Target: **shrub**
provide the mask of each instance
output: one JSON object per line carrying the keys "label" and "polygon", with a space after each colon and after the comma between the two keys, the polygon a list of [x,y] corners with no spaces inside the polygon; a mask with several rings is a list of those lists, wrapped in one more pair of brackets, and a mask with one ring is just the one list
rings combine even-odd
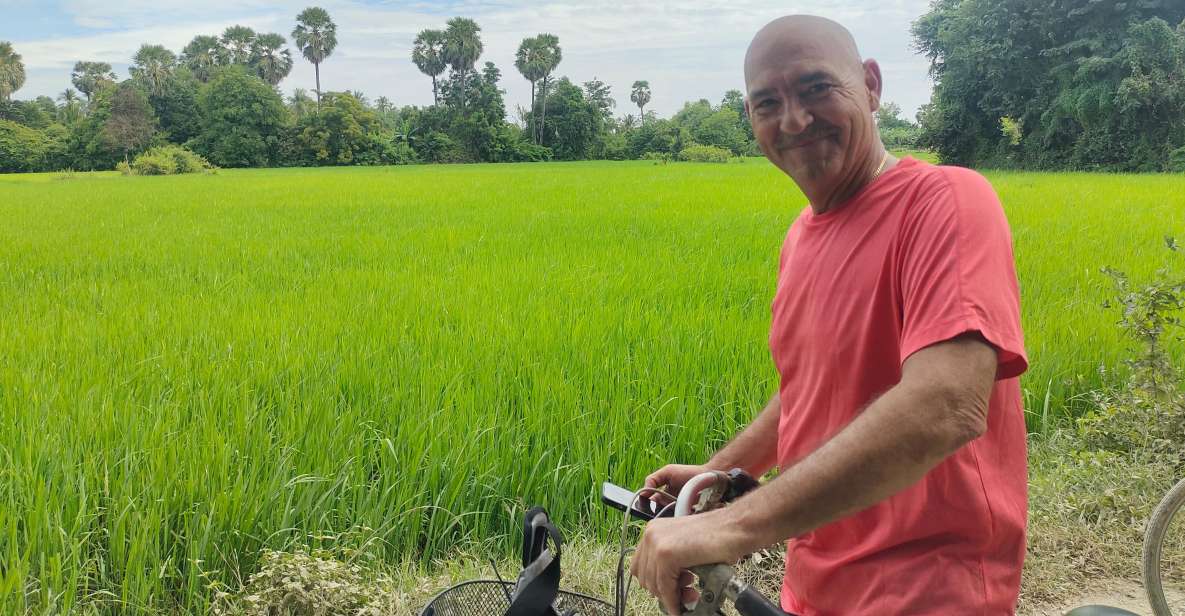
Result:
{"label": "shrub", "polygon": [[125,172],[121,165],[126,166],[126,163],[117,164],[116,169],[127,175],[131,174],[140,175],[167,175],[205,172],[212,169],[212,165],[202,157],[180,146],[174,145],[166,145],[153,148],[137,156],[130,165],[129,170]]}
{"label": "shrub", "polygon": [[154,149],[137,156],[131,163],[131,167],[135,175],[172,175],[178,172],[177,162],[173,157]]}
{"label": "shrub", "polygon": [[642,154],[640,160],[654,161],[657,164],[666,164],[672,160],[671,154],[664,152],[657,152],[649,151]]}
{"label": "shrub", "polygon": [[727,163],[732,157],[732,153],[728,150],[714,146],[693,144],[684,148],[679,154],[680,160],[692,162],[717,163]]}
{"label": "shrub", "polygon": [[[1117,293],[1113,304],[1121,308],[1120,326],[1137,355],[1125,362],[1130,372],[1126,383],[1115,390],[1096,395],[1096,409],[1079,420],[1079,428],[1087,443],[1098,449],[1122,452],[1144,451],[1167,458],[1176,464],[1185,463],[1185,395],[1182,391],[1182,372],[1172,362],[1166,346],[1172,332],[1181,328],[1180,316],[1185,309],[1185,276],[1173,273],[1166,267],[1157,271],[1154,280],[1141,286],[1134,285],[1124,273],[1108,268],[1102,270],[1112,278]],[[1179,249],[1173,238],[1166,238],[1167,247],[1175,252]]]}

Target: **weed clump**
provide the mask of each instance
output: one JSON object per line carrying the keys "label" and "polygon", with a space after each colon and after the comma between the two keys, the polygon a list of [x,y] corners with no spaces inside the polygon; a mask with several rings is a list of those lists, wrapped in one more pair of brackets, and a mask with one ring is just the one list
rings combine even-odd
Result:
{"label": "weed clump", "polygon": [[218,616],[321,616],[326,615],[377,616],[397,613],[396,603],[400,598],[391,579],[368,568],[334,559],[331,554],[317,552],[310,554],[269,551],[262,552],[259,571],[250,577],[242,589],[235,593],[220,592],[216,594],[213,613]]}

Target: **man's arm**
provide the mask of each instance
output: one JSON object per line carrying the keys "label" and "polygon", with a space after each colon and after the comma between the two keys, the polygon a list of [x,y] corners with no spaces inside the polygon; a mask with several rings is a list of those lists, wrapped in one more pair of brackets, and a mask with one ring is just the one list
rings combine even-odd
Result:
{"label": "man's arm", "polygon": [[845,429],[763,489],[736,503],[736,509],[726,510],[746,537],[737,541],[738,557],[755,549],[802,534],[873,505],[914,484],[941,461],[986,431],[988,406],[997,366],[996,351],[976,335],[962,337],[923,349],[906,360],[901,382],[871,405]]}
{"label": "man's arm", "polygon": [[697,565],[733,561],[760,548],[799,535],[866,508],[915,483],[950,454],[986,431],[988,403],[997,368],[997,352],[977,335],[966,335],[919,350],[904,362],[901,382],[874,402],[840,433],[774,480],[724,509],[683,518],[650,521],[630,568],[640,584],[662,600],[670,613],[678,613],[680,571]]}

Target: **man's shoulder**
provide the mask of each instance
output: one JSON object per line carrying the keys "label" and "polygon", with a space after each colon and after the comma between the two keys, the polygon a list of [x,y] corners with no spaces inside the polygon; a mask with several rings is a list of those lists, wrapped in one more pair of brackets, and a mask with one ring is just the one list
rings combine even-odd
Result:
{"label": "man's shoulder", "polygon": [[931,208],[946,209],[979,209],[1000,210],[1001,206],[997,193],[987,178],[976,170],[952,165],[937,165],[924,161],[910,159],[912,163],[910,170],[914,175],[913,180],[915,187],[912,200],[917,205],[922,202]]}

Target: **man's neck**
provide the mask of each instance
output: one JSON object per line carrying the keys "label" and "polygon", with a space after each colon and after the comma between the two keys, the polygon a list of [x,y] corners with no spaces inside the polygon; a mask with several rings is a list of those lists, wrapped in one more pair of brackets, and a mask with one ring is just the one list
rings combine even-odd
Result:
{"label": "man's neck", "polygon": [[818,191],[804,191],[809,200],[814,215],[820,215],[841,208],[853,197],[869,184],[897,163],[897,159],[889,155],[883,147],[878,147],[851,173],[839,179],[835,184]]}

